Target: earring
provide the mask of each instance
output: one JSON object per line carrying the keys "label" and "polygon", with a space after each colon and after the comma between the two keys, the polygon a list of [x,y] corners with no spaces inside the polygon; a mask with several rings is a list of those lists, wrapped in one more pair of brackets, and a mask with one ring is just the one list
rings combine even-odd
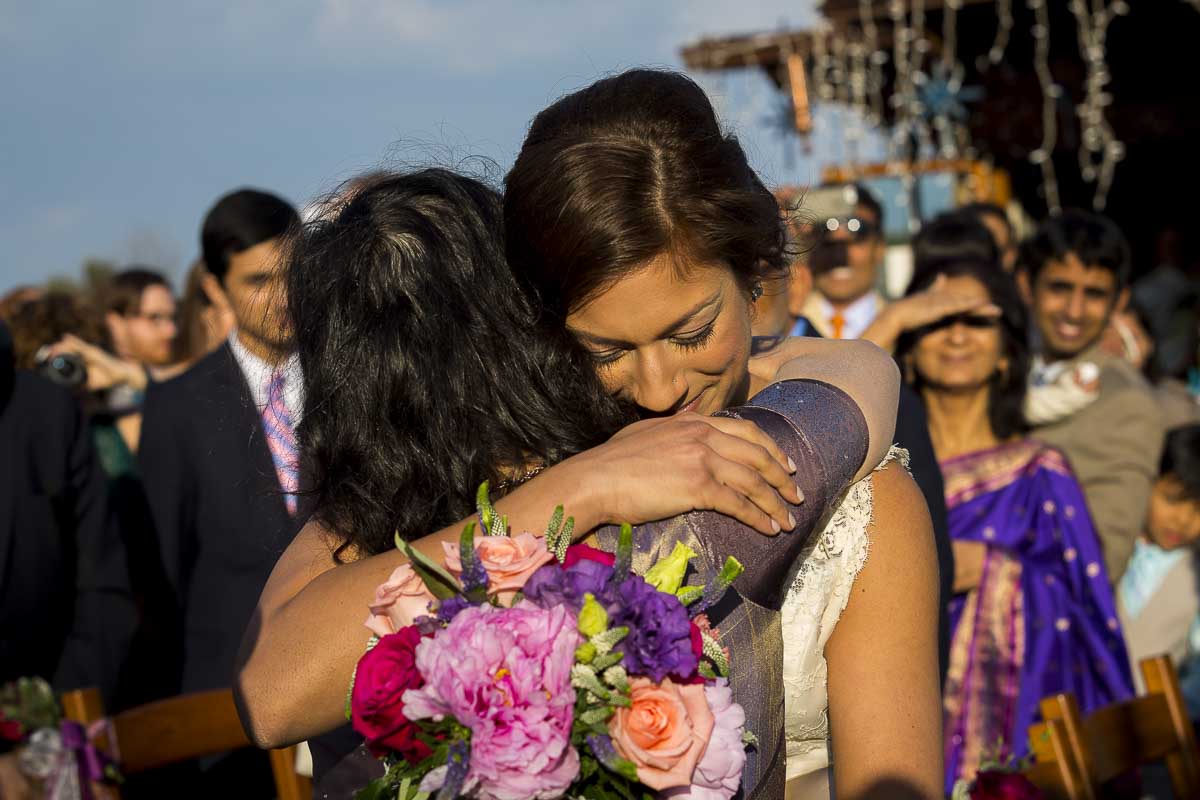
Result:
{"label": "earring", "polygon": [[763,294],[762,282],[756,282],[751,288],[750,293],[751,301],[757,301]]}

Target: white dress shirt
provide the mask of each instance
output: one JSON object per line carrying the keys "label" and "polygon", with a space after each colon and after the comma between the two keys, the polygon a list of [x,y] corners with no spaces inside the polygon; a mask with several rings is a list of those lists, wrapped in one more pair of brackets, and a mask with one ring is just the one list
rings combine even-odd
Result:
{"label": "white dress shirt", "polygon": [[285,376],[283,392],[285,402],[294,424],[298,424],[303,408],[304,396],[303,377],[297,354],[293,353],[281,365],[271,365],[249,351],[241,342],[235,329],[229,336],[228,340],[235,359],[248,384],[255,407],[260,414],[266,408],[268,401],[267,391],[270,378],[277,369],[282,370]]}

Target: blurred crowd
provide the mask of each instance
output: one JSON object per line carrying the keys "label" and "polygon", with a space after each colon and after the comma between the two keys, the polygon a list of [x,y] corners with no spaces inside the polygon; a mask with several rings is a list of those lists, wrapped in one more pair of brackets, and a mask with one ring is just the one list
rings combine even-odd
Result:
{"label": "blurred crowd", "polygon": [[[913,280],[903,297],[883,294],[884,210],[865,186],[840,186],[779,197],[797,244],[790,276],[766,288],[756,308],[756,335],[865,338],[894,353],[908,387],[901,411],[902,445],[928,455],[913,464],[938,529],[944,584],[943,658],[948,759],[976,766],[996,739],[1012,736],[1001,721],[964,723],[996,689],[974,655],[1001,652],[1020,679],[1012,696],[1072,687],[1088,697],[1079,677],[1127,683],[1129,662],[1168,651],[1181,669],[1193,716],[1200,719],[1200,594],[1195,552],[1200,540],[1200,376],[1197,372],[1199,265],[1181,230],[1162,230],[1154,263],[1134,267],[1126,239],[1114,222],[1091,212],[1067,211],[1020,233],[1001,206],[972,203],[927,221],[911,242]],[[241,189],[218,199],[199,225],[200,254],[178,292],[154,266],[132,265],[86,291],[18,286],[0,299],[0,659],[0,681],[36,673],[60,688],[99,686],[110,712],[181,692],[231,686],[240,641],[275,560],[307,518],[296,472],[296,426],[304,401],[282,285],[287,235],[301,220],[296,208],[269,192]],[[1038,647],[1039,636],[1065,624],[1095,629],[1095,651],[1055,653]],[[207,772],[258,770],[262,796],[272,796],[266,765],[237,763],[251,754],[202,765]],[[1011,603],[1011,586],[1021,573],[1042,575],[1046,595]],[[1028,627],[1006,640],[984,640],[1007,623]],[[255,794],[243,776],[238,796]]]}

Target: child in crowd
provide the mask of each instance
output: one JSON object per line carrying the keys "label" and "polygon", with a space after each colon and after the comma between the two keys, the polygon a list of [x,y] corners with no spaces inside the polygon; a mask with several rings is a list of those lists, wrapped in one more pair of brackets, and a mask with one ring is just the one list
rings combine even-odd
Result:
{"label": "child in crowd", "polygon": [[1178,668],[1192,719],[1200,719],[1200,588],[1198,584],[1197,549],[1200,545],[1200,423],[1171,430],[1167,435],[1158,478],[1153,487],[1144,535],[1137,541],[1134,554],[1118,587],[1118,603],[1138,691],[1144,691],[1136,662],[1148,657],[1168,653]]}

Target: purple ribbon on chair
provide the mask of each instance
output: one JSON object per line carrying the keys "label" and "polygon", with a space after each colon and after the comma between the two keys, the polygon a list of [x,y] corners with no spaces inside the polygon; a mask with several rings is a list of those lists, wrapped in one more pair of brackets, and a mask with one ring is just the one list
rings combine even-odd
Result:
{"label": "purple ribbon on chair", "polygon": [[62,720],[60,731],[64,748],[73,753],[80,780],[81,797],[85,800],[95,800],[91,788],[91,781],[101,781],[109,778],[109,767],[116,767],[116,762],[114,758],[94,744],[94,739],[103,734],[109,734],[109,741],[113,741],[111,734],[111,724],[108,719],[102,719],[90,724],[86,729],[82,724],[69,720]]}

